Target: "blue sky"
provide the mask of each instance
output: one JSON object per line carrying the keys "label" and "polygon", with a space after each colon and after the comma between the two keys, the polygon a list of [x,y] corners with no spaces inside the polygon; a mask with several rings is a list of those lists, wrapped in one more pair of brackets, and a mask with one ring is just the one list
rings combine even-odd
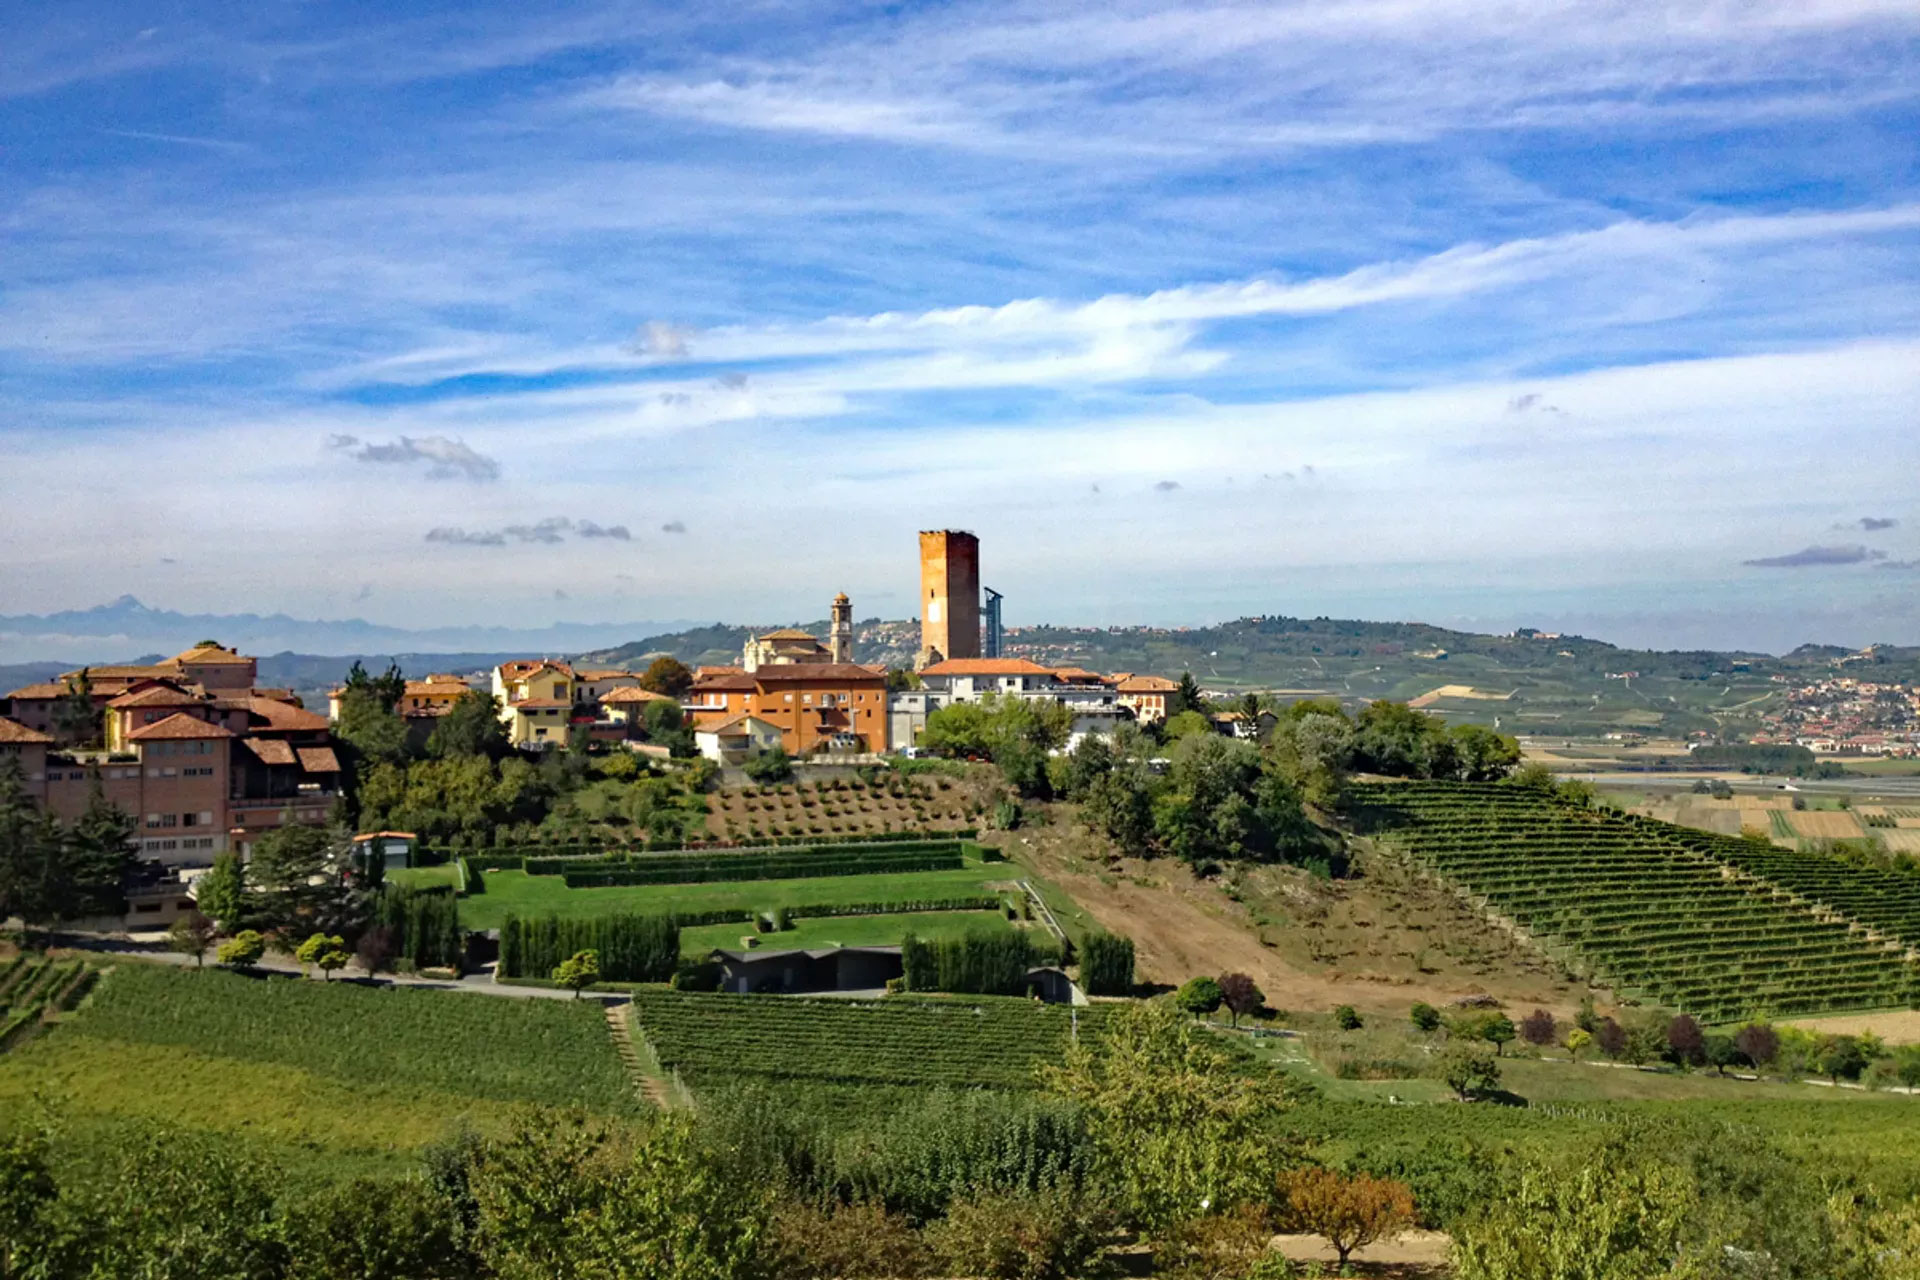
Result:
{"label": "blue sky", "polygon": [[1673,4],[1367,0],[1247,6],[116,4],[13,6],[0,38],[0,482],[8,513],[0,614],[86,606],[126,592],[178,609],[356,615],[398,624],[688,617],[766,620],[814,616],[843,588],[864,615],[912,612],[915,529],[971,526],[1013,622],[1199,622],[1242,613],[1352,613],[1484,626],[1567,625],[1631,643],[1789,646],[1805,639],[1920,643],[1920,17],[1910,0]]}

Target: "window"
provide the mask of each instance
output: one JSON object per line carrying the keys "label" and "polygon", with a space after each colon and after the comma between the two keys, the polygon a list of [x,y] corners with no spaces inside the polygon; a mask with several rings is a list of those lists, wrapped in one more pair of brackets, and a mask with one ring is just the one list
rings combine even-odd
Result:
{"label": "window", "polygon": [[567,697],[566,688],[564,684],[556,683],[553,687],[553,691],[552,696],[558,700],[563,700]]}
{"label": "window", "polygon": [[177,769],[169,767],[160,770],[160,776],[163,778],[171,778],[177,776]]}
{"label": "window", "polygon": [[211,825],[213,818],[211,811],[201,811],[199,818],[200,825]]}
{"label": "window", "polygon": [[161,815],[157,813],[150,813],[146,815],[145,825],[149,828],[159,828],[162,824]]}
{"label": "window", "polygon": [[195,813],[190,812],[181,815],[181,825],[184,827],[192,827],[198,825],[198,819]]}
{"label": "window", "polygon": [[[166,828],[174,828],[177,824],[177,816],[170,813],[162,815],[161,827]],[[171,844],[167,847],[172,847]]]}

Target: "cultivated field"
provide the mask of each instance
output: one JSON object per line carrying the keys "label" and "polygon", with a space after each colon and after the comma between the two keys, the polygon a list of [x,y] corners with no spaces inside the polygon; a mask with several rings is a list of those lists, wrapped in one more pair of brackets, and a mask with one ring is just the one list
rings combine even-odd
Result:
{"label": "cultivated field", "polygon": [[705,797],[709,838],[737,841],[800,836],[825,840],[837,836],[905,831],[948,832],[978,826],[983,803],[965,779],[941,774],[906,778],[891,774],[870,783],[858,777],[821,781],[800,780],[776,785],[726,788]]}
{"label": "cultivated field", "polygon": [[484,1130],[503,1127],[516,1107],[532,1104],[578,1107],[614,1116],[632,1114],[639,1104],[614,1052],[599,1005],[545,1000],[513,1000],[429,990],[247,977],[216,970],[196,971],[130,961],[115,965],[76,1013],[47,1034],[0,1058],[0,1113],[26,1115],[44,1101],[81,1137],[110,1142],[113,1133],[159,1125],[212,1129],[273,1148],[280,1164],[322,1161],[341,1169],[387,1168],[467,1123]]}
{"label": "cultivated field", "polygon": [[[1357,787],[1355,797],[1379,832],[1419,862],[1513,921],[1554,954],[1628,996],[1693,1013],[1707,1021],[1906,1005],[1920,995],[1920,970],[1888,937],[1906,938],[1920,914],[1920,883],[1911,888],[1830,859],[1753,845],[1644,819],[1573,808],[1538,792],[1503,784],[1396,783]],[[1876,941],[1835,912],[1847,912],[1887,934]],[[1783,896],[1778,887],[1817,899],[1828,911]]]}

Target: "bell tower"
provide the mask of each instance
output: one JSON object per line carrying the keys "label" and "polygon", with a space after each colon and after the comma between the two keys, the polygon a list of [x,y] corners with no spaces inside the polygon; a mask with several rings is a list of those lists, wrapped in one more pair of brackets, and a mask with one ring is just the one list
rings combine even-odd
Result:
{"label": "bell tower", "polygon": [[829,639],[830,660],[834,663],[853,663],[853,632],[852,609],[849,597],[843,592],[836,595],[832,603]]}

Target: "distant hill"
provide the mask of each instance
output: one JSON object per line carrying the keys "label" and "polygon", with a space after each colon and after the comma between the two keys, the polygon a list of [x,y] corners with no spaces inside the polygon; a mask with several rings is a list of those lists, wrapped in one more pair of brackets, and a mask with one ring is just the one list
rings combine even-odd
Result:
{"label": "distant hill", "polygon": [[330,620],[297,619],[285,614],[187,614],[150,607],[129,594],[94,608],[41,615],[0,616],[0,663],[56,663],[65,668],[88,662],[128,661],[143,653],[176,653],[203,639],[215,639],[250,653],[294,652],[344,654],[388,652],[427,653],[525,652],[557,654],[613,644],[639,633],[671,630],[688,624],[684,621],[599,623],[560,623],[541,628],[476,626],[406,629],[354,619]]}

